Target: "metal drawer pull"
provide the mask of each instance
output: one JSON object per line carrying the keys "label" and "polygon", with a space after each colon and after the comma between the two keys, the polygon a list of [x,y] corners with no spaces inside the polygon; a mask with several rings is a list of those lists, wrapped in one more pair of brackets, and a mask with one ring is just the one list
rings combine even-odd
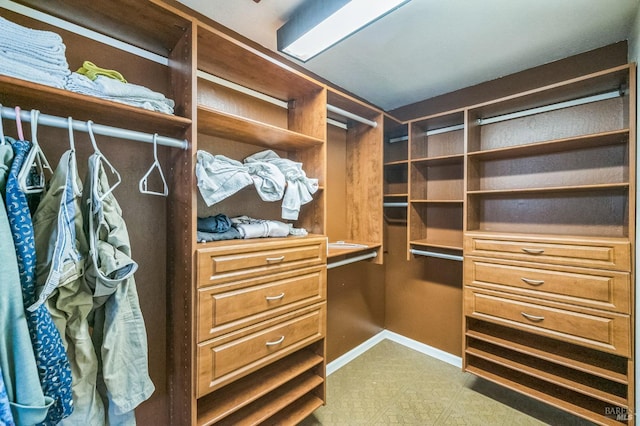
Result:
{"label": "metal drawer pull", "polygon": [[522,251],[526,252],[524,253],[532,254],[536,255],[544,253],[544,249],[523,248],[522,248]]}
{"label": "metal drawer pull", "polygon": [[526,312],[521,312],[521,315],[527,319],[535,322],[539,322],[544,320],[544,317],[542,316],[537,316],[525,313]]}
{"label": "metal drawer pull", "polygon": [[266,259],[267,262],[279,262],[284,260],[285,256],[283,255],[279,257],[269,258],[268,256]]}
{"label": "metal drawer pull", "polygon": [[267,301],[270,301],[282,299],[285,295],[285,294],[283,291],[282,293],[276,296],[267,296],[265,297]]}
{"label": "metal drawer pull", "polygon": [[277,345],[283,342],[285,338],[284,334],[283,336],[282,336],[278,339],[274,341],[270,341],[266,342],[266,346],[272,346]]}
{"label": "metal drawer pull", "polygon": [[524,277],[520,279],[526,283],[535,286],[539,286],[543,284],[544,284],[544,280],[537,280],[525,278]]}

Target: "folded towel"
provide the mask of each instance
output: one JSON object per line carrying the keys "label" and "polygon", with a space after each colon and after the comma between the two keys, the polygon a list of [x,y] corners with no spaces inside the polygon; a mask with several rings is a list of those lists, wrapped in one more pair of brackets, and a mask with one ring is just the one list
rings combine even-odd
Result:
{"label": "folded towel", "polygon": [[197,183],[201,196],[208,206],[215,204],[234,194],[243,188],[254,183],[243,164],[238,161],[229,158],[222,155],[213,155],[200,149],[197,153],[196,171]]}
{"label": "folded towel", "polygon": [[26,45],[26,44],[45,50],[57,50],[62,43],[62,37],[56,33],[50,31],[38,30],[25,27],[1,17],[0,18],[0,40],[19,40]]}
{"label": "folded towel", "polygon": [[77,70],[77,73],[87,76],[89,79],[94,80],[100,75],[105,76],[109,78],[115,79],[123,83],[127,83],[127,81],[124,77],[120,72],[99,67],[89,61],[84,61],[82,67]]}
{"label": "folded towel", "polygon": [[61,68],[68,72],[68,66],[65,54],[66,48],[61,37],[57,34],[49,31],[34,30],[17,24],[0,17],[0,55],[4,58],[8,58],[31,64],[40,67],[56,69]]}
{"label": "folded towel", "polygon": [[0,58],[0,74],[6,75],[12,77],[18,78],[61,89],[65,87],[65,76],[58,74],[54,74],[44,70],[26,65],[18,61],[11,60],[6,58]]}
{"label": "folded towel", "polygon": [[65,89],[75,92],[100,98],[132,105],[156,111],[168,113],[172,113],[176,102],[167,98],[161,93],[156,92],[146,87],[130,83],[125,83],[103,76],[97,76],[96,80],[92,80],[85,76],[76,72],[72,72],[67,78],[65,85]]}
{"label": "folded towel", "polygon": [[274,237],[287,237],[290,233],[291,225],[279,221],[271,220],[254,219],[247,216],[239,216],[230,219],[233,225],[240,233],[243,239]]}

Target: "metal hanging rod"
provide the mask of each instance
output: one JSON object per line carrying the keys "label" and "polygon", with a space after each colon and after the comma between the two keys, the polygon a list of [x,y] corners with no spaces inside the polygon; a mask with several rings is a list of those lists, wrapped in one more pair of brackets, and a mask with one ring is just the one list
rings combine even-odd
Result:
{"label": "metal hanging rod", "polygon": [[327,123],[336,127],[343,128],[341,129],[347,130],[348,128],[346,124],[330,118],[327,118]]}
{"label": "metal hanging rod", "polygon": [[[97,124],[92,124],[92,130],[94,134],[112,137],[120,139],[124,139],[153,144],[153,134],[146,133],[125,129]],[[41,113],[38,117],[38,125],[66,129],[68,128],[68,119],[56,116]],[[189,145],[187,140],[183,140],[162,136],[157,136],[156,140],[156,144],[176,148],[187,149]],[[4,118],[16,120],[16,113],[15,109],[3,106],[0,110],[0,119]],[[73,119],[72,126],[74,130],[89,133],[88,127],[86,122]],[[20,111],[20,118],[22,122],[31,122],[31,115],[29,111]]]}
{"label": "metal hanging rod", "polygon": [[377,257],[377,252],[374,251],[369,253],[361,255],[348,258],[343,260],[333,262],[327,264],[327,269],[330,269],[348,264],[357,262]]}
{"label": "metal hanging rod", "polygon": [[492,117],[484,118],[479,118],[476,122],[480,125],[485,125],[532,115],[540,113],[553,111],[561,109],[610,99],[623,96],[625,91],[622,89],[610,92],[562,102],[529,109]]}
{"label": "metal hanging rod", "polygon": [[377,126],[377,122],[364,118],[352,113],[342,109],[329,104],[327,104],[327,110],[348,118],[350,118],[361,123],[366,124],[374,128],[378,127]]}
{"label": "metal hanging rod", "polygon": [[[464,124],[455,125],[429,130],[423,133],[416,134],[416,136],[430,136],[450,132],[464,129]],[[404,141],[408,141],[409,137],[407,136],[402,136],[394,138],[390,138],[388,142],[393,143]]]}
{"label": "metal hanging rod", "polygon": [[395,143],[404,141],[408,141],[409,137],[407,136],[402,136],[398,137],[390,138],[388,141],[388,143]]}
{"label": "metal hanging rod", "polygon": [[383,202],[383,207],[408,207],[408,203],[406,202],[385,202],[384,204]]}
{"label": "metal hanging rod", "polygon": [[461,261],[463,260],[463,256],[453,255],[443,253],[428,251],[418,250],[414,249],[410,249],[410,253],[417,255],[431,257],[440,258],[450,260]]}

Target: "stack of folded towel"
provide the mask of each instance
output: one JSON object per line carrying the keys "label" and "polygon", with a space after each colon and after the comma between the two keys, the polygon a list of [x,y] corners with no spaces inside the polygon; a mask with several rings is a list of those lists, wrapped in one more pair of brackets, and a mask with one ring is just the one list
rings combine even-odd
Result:
{"label": "stack of folded towel", "polygon": [[61,37],[57,34],[52,32],[32,29],[24,27],[0,17],[0,73],[5,75],[59,88],[64,88],[65,80],[71,73],[65,55],[66,48]]}
{"label": "stack of folded towel", "polygon": [[167,98],[161,93],[153,91],[146,87],[126,82],[123,76],[116,71],[100,68],[87,61],[79,71],[71,73],[68,77],[65,86],[67,90],[79,93],[143,108],[149,110],[172,114],[174,113],[175,102]]}

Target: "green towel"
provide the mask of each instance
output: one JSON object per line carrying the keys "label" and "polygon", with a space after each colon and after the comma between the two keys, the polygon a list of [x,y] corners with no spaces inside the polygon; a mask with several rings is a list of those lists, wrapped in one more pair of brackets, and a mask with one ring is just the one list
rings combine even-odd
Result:
{"label": "green towel", "polygon": [[97,78],[98,75],[102,75],[110,78],[118,80],[124,83],[127,83],[126,79],[118,71],[101,68],[89,61],[84,61],[83,66],[77,70],[77,73],[84,75],[93,81]]}

